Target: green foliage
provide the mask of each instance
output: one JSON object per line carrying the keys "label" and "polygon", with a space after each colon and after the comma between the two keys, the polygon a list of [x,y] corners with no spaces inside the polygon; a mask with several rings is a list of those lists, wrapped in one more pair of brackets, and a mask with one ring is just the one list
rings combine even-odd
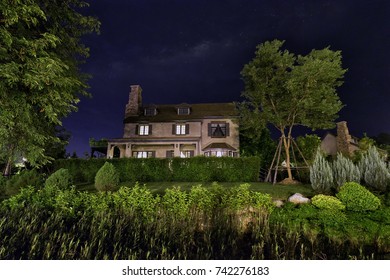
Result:
{"label": "green foliage", "polygon": [[[281,134],[286,155],[286,163],[290,162],[289,148],[291,144],[293,126],[300,125],[315,129],[334,128],[334,121],[342,106],[336,91],[337,87],[341,86],[343,77],[346,70],[341,67],[341,51],[332,51],[328,48],[320,50],[313,50],[305,56],[299,55],[297,56],[282,48],[284,41],[274,40],[258,45],[253,59],[245,65],[241,73],[245,85],[245,89],[242,95],[246,99],[240,106],[243,122],[248,121],[249,125],[254,124],[266,125],[268,123],[273,124]],[[292,174],[288,165],[289,178],[292,179]]]}
{"label": "green foliage", "polygon": [[45,183],[45,187],[52,186],[56,186],[60,189],[64,190],[69,188],[73,184],[73,180],[71,176],[71,175],[67,169],[61,168],[52,174],[46,179]]}
{"label": "green foliage", "polygon": [[[61,125],[61,120],[71,112],[76,110],[80,95],[87,95],[87,76],[80,72],[80,64],[88,55],[89,49],[81,43],[82,35],[97,31],[100,23],[92,17],[84,16],[80,13],[86,5],[85,1],[73,0],[58,1],[40,0],[29,1],[0,1],[0,16],[1,20],[0,33],[0,101],[1,105],[0,118],[0,151],[4,151],[9,166],[16,154],[21,154],[26,157],[32,166],[38,166],[51,160],[51,144],[55,145],[62,143],[53,130],[57,125]],[[9,167],[5,172],[9,174]]]}
{"label": "green foliage", "polygon": [[4,195],[6,191],[6,184],[7,180],[4,176],[0,175],[0,195]]}
{"label": "green foliage", "polygon": [[312,204],[318,208],[320,209],[339,210],[345,210],[345,206],[340,200],[333,196],[324,195],[322,194],[318,194],[311,199]]}
{"label": "green foliage", "polygon": [[373,190],[385,191],[390,179],[390,173],[383,158],[374,146],[371,146],[368,150],[366,154],[364,154],[359,163],[359,167],[363,180],[367,186]]}
{"label": "green foliage", "polygon": [[184,218],[185,216],[188,212],[189,207],[188,200],[188,194],[184,191],[181,190],[180,187],[172,187],[174,188],[166,189],[164,196],[162,198],[162,204],[165,210],[168,211],[168,215],[172,215],[175,217]]}
{"label": "green foliage", "polygon": [[[221,158],[211,157],[194,157],[192,158],[177,158],[169,159],[151,158],[145,159],[129,158],[115,159],[109,160],[116,168],[120,176],[121,181],[143,182],[178,181],[192,181],[205,182],[222,181],[226,182],[253,181],[257,181],[260,167],[260,160],[258,157],[238,158],[231,158],[225,157]],[[54,161],[53,168],[55,170],[62,168],[68,169],[74,179],[75,183],[93,182],[96,173],[99,169],[108,160],[104,159],[67,159]]]}
{"label": "green foliage", "polygon": [[18,174],[13,175],[8,181],[7,179],[6,188],[6,194],[8,195],[12,195],[17,193],[23,188],[28,186],[32,186],[36,188],[41,188],[43,184],[43,178],[41,174],[35,169],[31,169],[33,170],[24,170],[22,171]]}
{"label": "green foliage", "polygon": [[325,194],[330,192],[332,187],[333,187],[333,176],[332,169],[330,165],[322,155],[320,151],[318,150],[314,161],[311,167],[310,168],[310,179],[312,187],[317,193],[321,193]]}
{"label": "green foliage", "polygon": [[377,197],[364,187],[357,183],[353,182],[349,182],[340,187],[340,191],[336,195],[339,200],[345,205],[347,210],[360,212],[363,211],[371,211],[375,210],[379,208],[381,204],[380,199]]}
{"label": "green foliage", "polygon": [[345,157],[340,153],[339,153],[336,160],[332,163],[334,182],[334,183],[338,192],[340,186],[341,186],[347,182],[353,182],[360,183],[361,174],[360,173],[358,166],[357,166],[349,159]]}
{"label": "green foliage", "polygon": [[118,191],[112,194],[113,202],[116,206],[122,208],[125,212],[130,210],[138,213],[146,219],[150,219],[156,208],[159,201],[159,197],[155,198],[151,192],[144,186],[140,186],[137,182],[133,188],[124,187],[120,187]]}
{"label": "green foliage", "polygon": [[[63,190],[53,187],[46,187],[40,190],[32,187],[23,188],[20,193],[0,203],[0,235],[2,239],[0,246],[0,259],[135,259],[233,259],[343,259],[353,258],[364,259],[369,258],[382,259],[390,250],[390,208],[382,208],[373,212],[343,212],[326,209],[319,209],[310,204],[299,206],[288,204],[282,208],[272,208],[273,212],[263,211],[266,207],[260,206],[261,211],[252,211],[257,205],[268,205],[270,201],[267,195],[251,193],[245,185],[238,186],[233,190],[224,189],[215,183],[210,189],[197,186],[187,194],[179,189],[170,189],[162,199],[154,196],[143,186],[137,184],[132,188],[121,188],[116,192],[87,193],[78,191],[74,188]],[[233,205],[221,206],[219,198],[228,192]],[[196,208],[201,209],[208,211],[192,211]]]}
{"label": "green foliage", "polygon": [[[321,142],[321,140],[319,136],[314,134],[310,135],[306,134],[304,137],[302,136],[297,137],[296,142],[299,149],[302,153],[304,157],[307,162],[313,162],[315,158],[316,154],[317,151],[320,146]],[[297,153],[299,160],[303,162],[303,160],[301,157],[300,152],[299,154],[297,150]]]}
{"label": "green foliage", "polygon": [[109,162],[106,162],[99,170],[96,174],[95,179],[95,188],[100,191],[112,191],[116,189],[118,187],[119,183],[119,175],[116,170],[113,164]]}
{"label": "green foliage", "polygon": [[200,185],[197,185],[192,187],[188,196],[189,206],[194,208],[205,212],[206,213],[211,213],[213,209],[217,206],[218,202],[217,200],[218,192],[216,192]]}
{"label": "green foliage", "polygon": [[263,165],[268,167],[271,163],[276,150],[276,143],[271,137],[269,129],[263,128],[259,131],[253,127],[244,122],[240,124],[240,156],[246,157],[251,156],[257,156],[261,158]]}

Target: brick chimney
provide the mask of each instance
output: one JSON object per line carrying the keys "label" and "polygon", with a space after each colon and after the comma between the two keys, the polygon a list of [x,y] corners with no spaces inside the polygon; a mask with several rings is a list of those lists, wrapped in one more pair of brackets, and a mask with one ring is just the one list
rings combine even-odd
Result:
{"label": "brick chimney", "polygon": [[351,136],[348,129],[346,121],[342,121],[337,123],[337,138],[336,136],[337,142],[337,151],[342,153],[346,155],[351,155],[353,152],[351,145]]}
{"label": "brick chimney", "polygon": [[129,100],[127,105],[126,103],[125,118],[129,116],[138,116],[140,112],[140,109],[142,105],[142,94],[141,96],[142,91],[141,87],[138,85],[132,85],[130,86],[131,90],[129,94]]}

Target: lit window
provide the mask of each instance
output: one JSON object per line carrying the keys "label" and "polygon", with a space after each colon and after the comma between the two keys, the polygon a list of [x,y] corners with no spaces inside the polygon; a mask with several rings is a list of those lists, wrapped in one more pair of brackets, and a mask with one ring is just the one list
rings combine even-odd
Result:
{"label": "lit window", "polygon": [[136,158],[150,158],[155,157],[155,152],[153,151],[134,151],[133,153],[133,157]]}
{"label": "lit window", "polygon": [[189,158],[194,156],[194,151],[192,150],[183,150],[185,151],[180,151],[180,157],[183,158]]}
{"label": "lit window", "polygon": [[179,124],[181,125],[176,125],[176,134],[179,135],[185,135],[186,133],[186,125],[184,124]]}
{"label": "lit window", "polygon": [[139,135],[149,135],[150,133],[150,125],[139,125],[138,132]]}

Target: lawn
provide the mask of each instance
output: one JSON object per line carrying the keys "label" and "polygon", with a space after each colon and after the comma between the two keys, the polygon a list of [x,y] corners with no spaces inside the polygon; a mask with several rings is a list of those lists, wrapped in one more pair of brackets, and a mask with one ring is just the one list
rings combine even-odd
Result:
{"label": "lawn", "polygon": [[[310,185],[285,185],[275,184],[260,182],[249,182],[250,186],[250,190],[270,194],[274,200],[278,199],[283,200],[287,200],[289,196],[295,193],[300,193],[305,196],[310,197],[314,195],[314,192]],[[182,190],[189,191],[192,187],[200,184],[205,187],[211,187],[213,183],[209,182],[200,183],[202,182],[149,182],[144,184],[152,193],[161,195],[164,194],[165,189],[175,187],[180,187]],[[77,186],[77,190],[95,192],[96,190],[93,184],[82,184]],[[245,183],[218,182],[219,185],[225,188],[229,188]],[[134,186],[134,182],[123,182],[119,185],[131,187]]]}

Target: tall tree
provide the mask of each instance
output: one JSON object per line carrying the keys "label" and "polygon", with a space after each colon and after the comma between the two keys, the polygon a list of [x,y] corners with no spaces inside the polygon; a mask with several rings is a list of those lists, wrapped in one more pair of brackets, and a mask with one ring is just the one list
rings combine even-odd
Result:
{"label": "tall tree", "polygon": [[342,106],[336,91],[337,87],[341,86],[343,77],[346,70],[341,67],[341,51],[333,51],[328,48],[320,50],[313,50],[305,56],[299,55],[297,56],[287,50],[282,50],[284,41],[275,40],[258,45],[253,60],[245,65],[241,73],[245,86],[242,96],[246,99],[241,105],[241,113],[253,123],[264,124],[271,123],[280,133],[286,157],[288,179],[293,180],[290,165],[290,151],[293,128],[299,124],[313,129],[324,129],[334,127],[334,121]]}
{"label": "tall tree", "polygon": [[45,149],[47,143],[60,141],[54,133],[54,127],[61,124],[61,119],[76,109],[80,95],[89,95],[86,91],[88,76],[80,72],[79,66],[88,55],[88,48],[81,43],[81,37],[85,34],[98,31],[100,23],[96,18],[82,15],[80,11],[89,4],[79,0],[1,0],[0,5],[0,138],[1,151],[6,154],[6,167],[3,174],[8,175],[10,167],[16,153],[23,154],[33,166],[42,164],[50,160]]}

